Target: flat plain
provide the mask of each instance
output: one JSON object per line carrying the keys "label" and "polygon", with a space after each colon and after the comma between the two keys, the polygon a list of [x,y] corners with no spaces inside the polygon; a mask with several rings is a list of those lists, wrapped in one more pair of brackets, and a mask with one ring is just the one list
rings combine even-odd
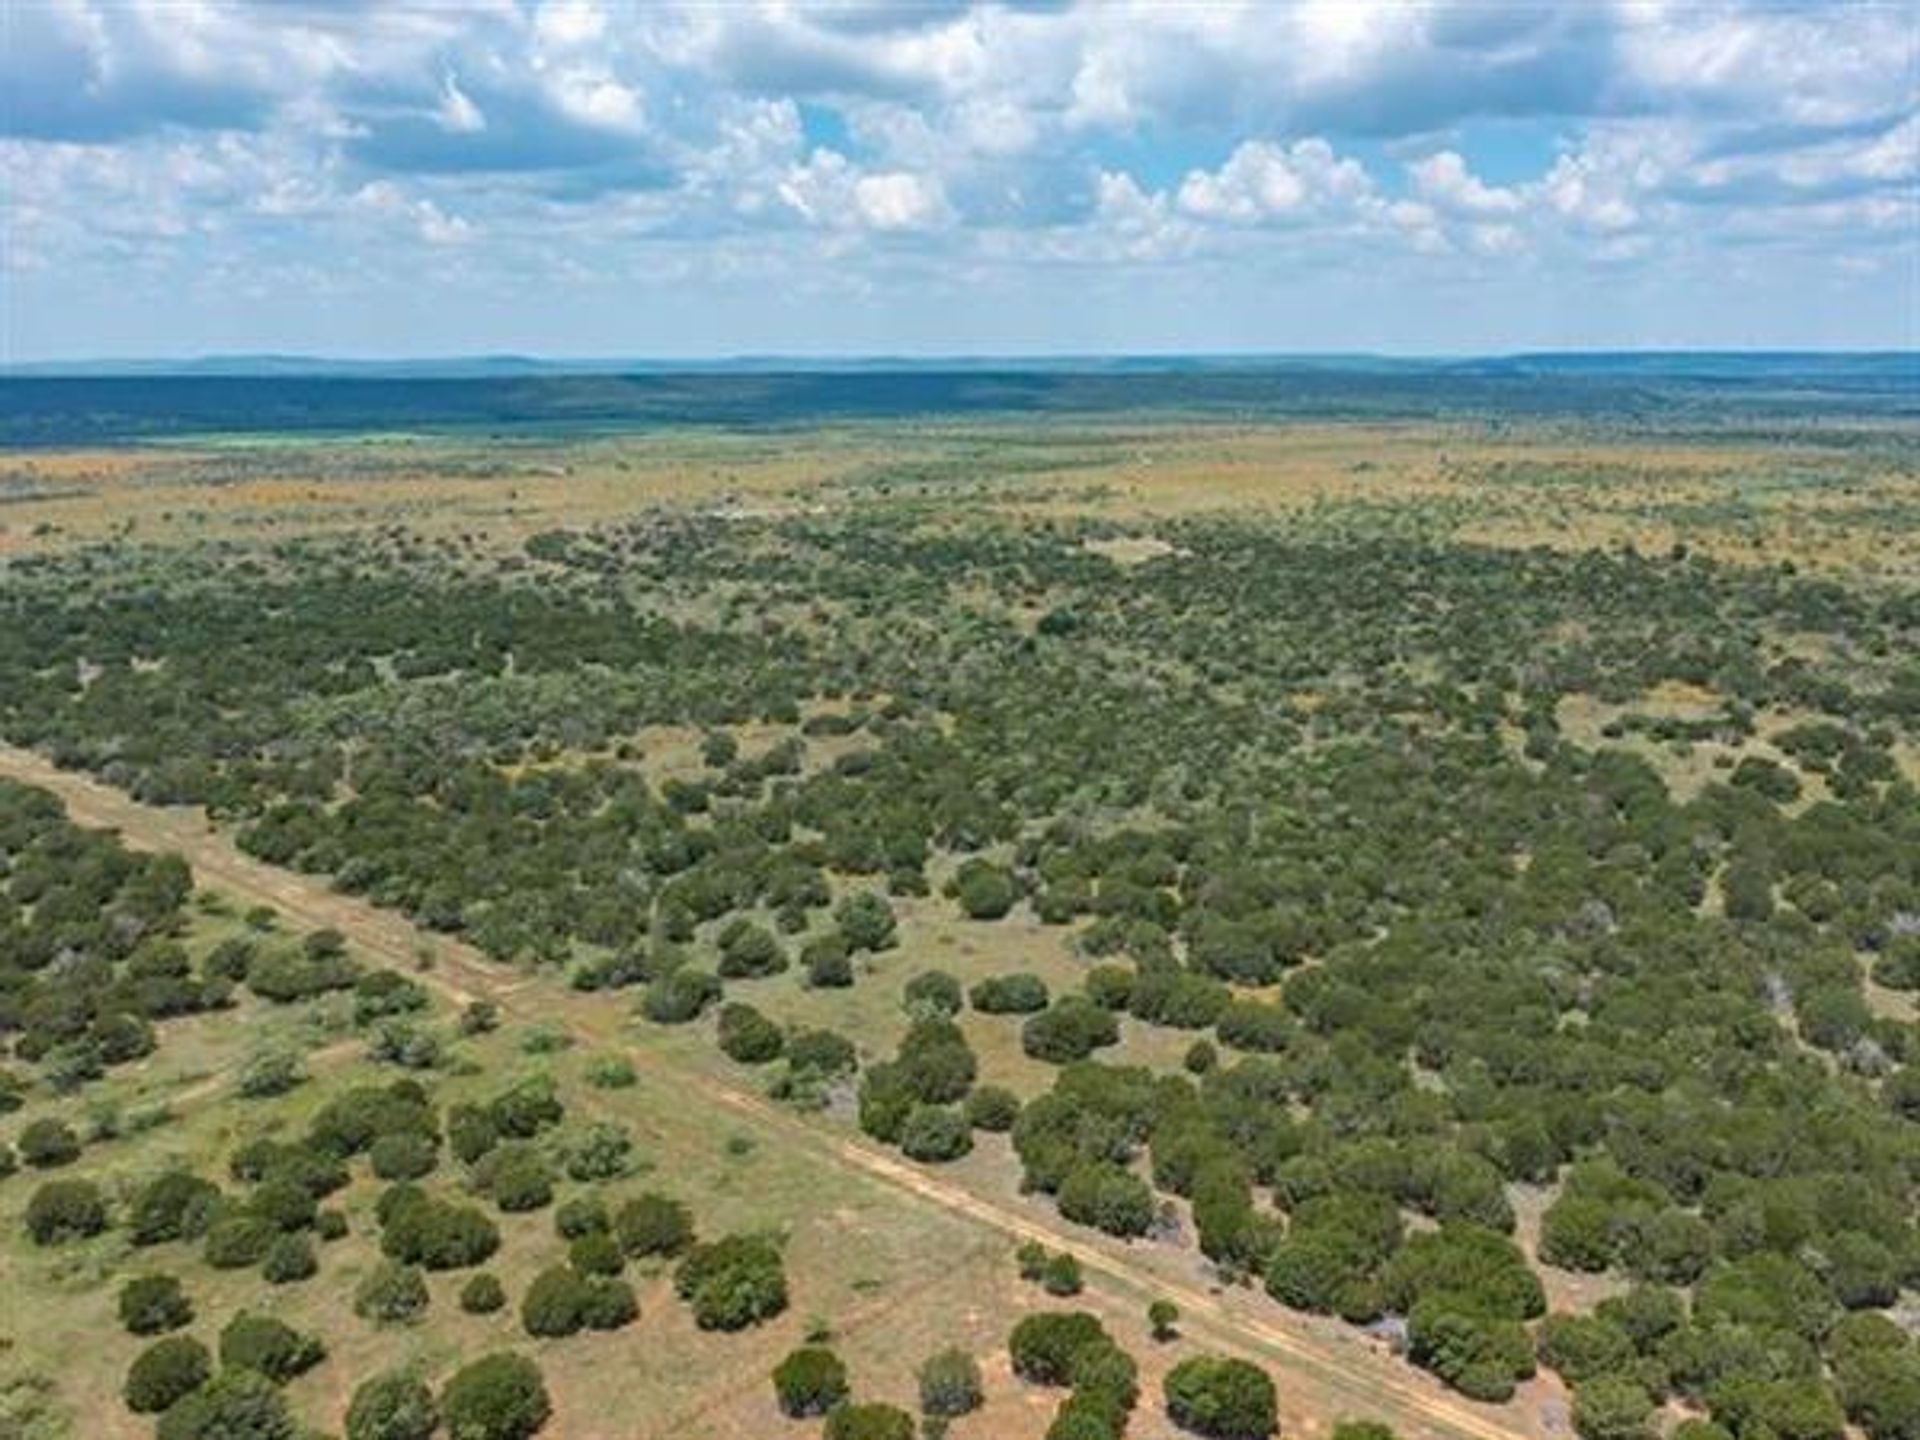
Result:
{"label": "flat plain", "polygon": [[[768,1373],[810,1339],[844,1359],[856,1397],[918,1412],[917,1367],[948,1346],[976,1359],[983,1396],[947,1434],[1041,1440],[1069,1391],[1015,1375],[1007,1339],[1023,1316],[1078,1308],[1096,1316],[1139,1373],[1126,1435],[1172,1437],[1166,1376],[1201,1354],[1251,1360],[1274,1380],[1284,1434],[1377,1420],[1405,1436],[1630,1439],[1705,1420],[1742,1439],[1914,1435],[1920,1040],[1920,433],[1898,414],[1720,426],[1598,417],[1307,418],[953,415],[606,433],[251,433],[0,453],[0,1035],[10,1047],[0,1203],[0,1436],[149,1435],[122,1392],[151,1335],[126,1334],[115,1306],[130,1276],[177,1276],[209,1351],[233,1314],[263,1310],[325,1347],[281,1392],[298,1423],[338,1435],[363,1381],[399,1367],[433,1387],[486,1351],[534,1357],[561,1437],[803,1437],[822,1421],[782,1415]],[[521,1303],[542,1273],[583,1259],[556,1224],[652,1191],[685,1203],[699,1236],[777,1236],[786,1303],[742,1328],[702,1327],[667,1254],[617,1257],[638,1315],[610,1328],[530,1335]],[[424,1313],[382,1319],[355,1302],[395,1229],[381,1198],[403,1182],[488,1216],[499,1242],[483,1264],[427,1271]],[[311,1241],[311,1213],[285,1222],[318,1273],[271,1279],[273,1236],[241,1244],[274,1181],[261,1140],[340,1168],[318,1199],[345,1235]],[[394,1083],[418,1087],[432,1143],[416,1163],[315,1137]],[[461,1157],[454,1112],[494,1110],[519,1085],[553,1094],[564,1116]],[[210,1211],[145,1244],[134,1220],[156,1178],[184,1173],[221,1187]],[[36,1190],[78,1180],[98,1187],[103,1223],[35,1233]],[[1052,1296],[1017,1254],[1033,1243],[1078,1262],[1080,1292]],[[510,1201],[499,1146],[546,1179],[544,1203]],[[498,1276],[505,1308],[469,1314],[459,1296],[477,1268]],[[1174,1335],[1149,1334],[1153,1299],[1178,1306]],[[176,854],[190,879],[140,868]]]}

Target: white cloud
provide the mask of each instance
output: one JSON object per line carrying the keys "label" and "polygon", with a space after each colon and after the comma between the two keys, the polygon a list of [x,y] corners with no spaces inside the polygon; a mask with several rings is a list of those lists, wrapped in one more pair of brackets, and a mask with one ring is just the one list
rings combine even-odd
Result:
{"label": "white cloud", "polygon": [[803,163],[791,166],[777,188],[780,198],[807,222],[827,229],[893,232],[928,230],[943,224],[952,213],[937,180],[903,171],[865,173],[836,150],[818,149]]}
{"label": "white cloud", "polygon": [[1372,193],[1372,182],[1358,161],[1337,157],[1325,140],[1311,137],[1286,146],[1264,141],[1247,141],[1237,147],[1218,171],[1191,170],[1178,188],[1177,202],[1182,212],[1202,219],[1249,224],[1292,218],[1322,207],[1355,204]]}
{"label": "white cloud", "polygon": [[441,105],[438,114],[441,127],[451,133],[474,134],[486,129],[484,114],[460,88],[454,75],[450,71],[443,80]]}
{"label": "white cloud", "polygon": [[1454,151],[1442,151],[1416,162],[1408,168],[1416,190],[1423,198],[1444,209],[1476,216],[1511,215],[1522,209],[1525,200],[1512,189],[1488,186],[1469,170],[1463,157]]}

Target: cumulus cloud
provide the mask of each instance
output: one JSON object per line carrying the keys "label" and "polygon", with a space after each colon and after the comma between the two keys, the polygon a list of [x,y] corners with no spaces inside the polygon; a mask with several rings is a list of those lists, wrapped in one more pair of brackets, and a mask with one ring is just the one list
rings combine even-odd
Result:
{"label": "cumulus cloud", "polygon": [[[1897,7],[1784,4],[1776,0],[1624,0],[1544,7],[1489,0],[1232,0],[1197,6],[1138,0],[666,0],[481,0],[462,6],[392,6],[337,0],[43,0],[11,7],[0,57],[0,162],[13,264],[43,286],[114,283],[85,265],[176,263],[232,273],[340,253],[362,226],[389,244],[516,276],[544,255],[571,276],[725,265],[731,278],[776,274],[798,228],[893,267],[1143,264],[1327,255],[1389,268],[1405,261],[1483,269],[1521,255],[1544,266],[1684,263],[1717,252],[1801,252],[1812,263],[1871,270],[1912,220],[1920,172],[1919,35]],[[640,245],[666,256],[656,268],[633,264]],[[1518,134],[1517,159],[1488,140]]]}
{"label": "cumulus cloud", "polygon": [[1287,219],[1331,207],[1350,206],[1371,195],[1373,184],[1360,163],[1336,156],[1329,144],[1316,136],[1283,146],[1261,140],[1242,143],[1217,171],[1191,170],[1177,191],[1181,211],[1198,218],[1248,224]]}
{"label": "cumulus cloud", "polygon": [[1442,151],[1414,163],[1409,170],[1416,191],[1429,202],[1442,208],[1471,215],[1511,215],[1522,209],[1524,201],[1521,195],[1512,189],[1489,186],[1471,172],[1462,156],[1453,151]]}
{"label": "cumulus cloud", "polygon": [[902,171],[864,172],[837,151],[819,149],[803,163],[791,167],[778,184],[778,195],[794,212],[813,225],[835,230],[862,229],[884,233],[932,229],[949,219],[948,203],[936,180]]}

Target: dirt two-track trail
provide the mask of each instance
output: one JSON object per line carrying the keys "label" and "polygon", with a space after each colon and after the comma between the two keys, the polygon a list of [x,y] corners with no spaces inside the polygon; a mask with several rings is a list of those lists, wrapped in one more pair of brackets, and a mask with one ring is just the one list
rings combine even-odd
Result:
{"label": "dirt two-track trail", "polygon": [[[1403,1430],[1459,1440],[1526,1440],[1541,1433],[1517,1414],[1459,1399],[1416,1370],[1314,1333],[1276,1309],[1271,1319],[1250,1312],[1244,1300],[1171,1277],[1088,1233],[1010,1206],[915,1166],[879,1148],[651,1050],[622,1029],[620,1012],[540,979],[495,963],[456,939],[420,930],[402,916],[329,889],[323,880],[290,872],[245,855],[197,809],[152,807],[80,774],[61,770],[35,753],[0,743],[0,774],[56,793],[78,825],[114,830],[134,849],[177,852],[191,865],[198,883],[252,903],[267,903],[303,925],[336,928],[370,956],[386,961],[461,1004],[480,997],[494,1001],[506,1017],[563,1026],[577,1041],[617,1050],[658,1081],[696,1091],[787,1146],[796,1146],[902,1193],[1017,1240],[1032,1239],[1075,1256],[1087,1272],[1145,1298],[1164,1297],[1180,1306],[1182,1331],[1275,1367],[1283,1379],[1290,1370],[1347,1399],[1350,1413],[1391,1419]],[[429,951],[434,963],[423,970],[418,960]]]}

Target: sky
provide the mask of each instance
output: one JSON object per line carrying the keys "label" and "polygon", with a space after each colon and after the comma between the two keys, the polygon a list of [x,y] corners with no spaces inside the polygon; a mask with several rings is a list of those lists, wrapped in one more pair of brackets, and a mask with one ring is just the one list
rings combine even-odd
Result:
{"label": "sky", "polygon": [[1290,352],[1476,353],[1585,348],[1914,348],[1920,345],[1920,5],[1774,0],[1265,0],[1261,3],[821,0],[0,0],[0,361],[276,352],[385,358],[485,354],[650,357]]}

